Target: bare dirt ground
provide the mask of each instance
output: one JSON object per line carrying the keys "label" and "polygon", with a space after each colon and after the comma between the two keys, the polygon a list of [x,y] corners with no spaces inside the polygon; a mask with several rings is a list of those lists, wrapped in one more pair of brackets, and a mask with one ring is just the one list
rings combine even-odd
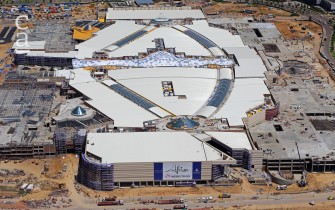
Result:
{"label": "bare dirt ground", "polygon": [[[4,63],[0,64],[0,68],[5,70],[4,71],[1,75],[0,73],[0,85],[2,84],[5,78],[5,71],[6,73],[8,69],[4,69],[5,65],[8,64],[12,63],[12,58],[9,57],[7,53],[7,50],[12,47],[14,42],[9,42],[11,43],[6,43],[4,44],[0,43],[0,60],[3,60],[3,62]],[[8,26],[12,26],[14,25],[7,22],[0,20],[0,31],[1,31],[3,27]]]}
{"label": "bare dirt ground", "polygon": [[[314,65],[316,66],[318,70],[320,70],[322,76],[329,77],[329,72],[325,72],[327,71],[321,66],[326,64],[326,62],[321,56],[319,52],[320,44],[321,46],[322,32],[322,27],[319,25],[311,21],[306,21],[286,20],[276,20],[274,23],[285,39],[290,40],[297,40],[305,42],[308,44],[313,46],[314,53],[318,60],[317,61]],[[308,32],[310,32],[313,34],[313,38],[312,38],[308,36]],[[331,83],[333,83],[332,79],[331,81],[330,79]]]}
{"label": "bare dirt ground", "polygon": [[[299,39],[307,37],[308,32],[312,32],[314,35],[315,39],[320,39],[320,37],[319,33],[322,33],[322,29],[321,26],[311,21],[305,21],[285,20],[278,20],[274,22],[274,23],[283,36],[288,39]],[[305,30],[302,30],[304,26]]]}
{"label": "bare dirt ground", "polygon": [[[73,19],[78,20],[92,20],[96,19],[96,4],[85,4],[83,5],[72,7],[71,15]],[[103,4],[99,4],[99,8],[103,8],[106,6],[103,6],[108,4],[101,5]]]}
{"label": "bare dirt ground", "polygon": [[[8,169],[12,170],[17,169],[23,169],[27,175],[31,174],[36,177],[39,182],[44,181],[47,185],[38,190],[39,195],[43,195],[40,192],[46,191],[48,193],[58,187],[58,184],[72,185],[74,180],[73,176],[77,174],[78,160],[73,154],[69,154],[63,157],[61,156],[53,159],[33,160],[27,160],[20,163],[14,163],[14,161],[10,161],[7,163],[1,163],[3,169]],[[244,176],[242,179],[242,183],[233,186],[217,187],[205,187],[201,186],[196,188],[190,187],[177,188],[175,187],[148,187],[128,189],[118,189],[111,192],[101,192],[82,187],[87,193],[90,196],[101,195],[101,196],[114,194],[118,196],[125,197],[136,195],[147,196],[159,195],[163,196],[174,195],[180,193],[191,195],[210,194],[217,194],[223,191],[230,193],[237,194],[243,193],[244,194],[254,194],[258,191],[262,191],[277,192],[274,187],[270,188],[266,186],[258,186],[250,184]],[[309,173],[307,179],[309,185],[303,189],[294,184],[289,186],[287,190],[281,192],[297,192],[313,190],[334,186],[334,174],[315,174]],[[50,163],[50,168],[46,175],[42,175],[41,173],[45,163]],[[57,177],[58,173],[62,171],[63,164],[67,164],[67,172],[62,172],[62,176]],[[34,192],[31,194],[26,195],[28,196],[33,196]],[[35,165],[37,161],[38,165]]]}
{"label": "bare dirt ground", "polygon": [[[251,185],[244,176],[241,183],[233,186],[217,187],[209,187],[201,186],[193,188],[191,187],[180,188],[172,187],[150,187],[118,189],[110,192],[103,192],[95,191],[79,185],[75,186],[74,175],[77,174],[78,162],[78,158],[72,154],[71,155],[61,156],[53,159],[33,160],[27,160],[21,163],[10,161],[7,163],[1,163],[1,168],[10,170],[21,169],[25,171],[26,176],[14,178],[21,180],[17,186],[18,187],[24,183],[35,183],[35,189],[20,199],[24,201],[46,199],[50,198],[49,194],[54,191],[60,189],[64,185],[69,191],[69,196],[75,204],[81,204],[83,196],[93,198],[98,196],[103,197],[107,197],[115,195],[120,198],[154,196],[158,197],[163,196],[176,196],[180,195],[195,196],[210,195],[216,198],[220,192],[225,192],[235,194],[250,196],[254,196],[259,194],[276,193],[275,186],[272,187]],[[295,184],[288,187],[288,189],[279,193],[290,193],[314,190],[322,192],[334,185],[334,174],[308,174],[308,179],[309,185],[304,188],[300,188]],[[310,207],[302,203],[299,207],[290,205],[258,206],[257,209],[274,209],[279,208],[296,209]],[[50,165],[47,175],[40,174],[45,164]],[[62,172],[62,176],[59,176],[59,172],[62,171],[63,164],[67,164],[67,172]],[[7,195],[11,193],[18,194],[18,188],[15,190],[6,192]],[[332,209],[332,207],[325,203],[327,209]],[[252,207],[243,207],[243,209],[256,209]],[[15,205],[19,206],[23,203],[16,203]],[[0,177],[0,179],[6,181],[4,177]],[[9,208],[6,203],[5,209]]]}
{"label": "bare dirt ground", "polygon": [[308,203],[300,204],[281,204],[267,205],[255,206],[257,205],[250,206],[236,207],[232,207],[226,208],[227,210],[240,209],[246,209],[269,210],[303,210],[307,209],[320,210],[331,210],[335,209],[335,205],[334,202],[327,202],[325,203],[320,203],[314,206],[309,205]]}
{"label": "bare dirt ground", "polygon": [[[244,4],[224,3],[214,3],[213,1],[213,5],[209,6],[204,9],[205,13],[210,13],[221,12],[226,15],[227,14],[245,16],[253,16],[266,15],[271,14],[275,16],[290,17],[291,13],[281,10],[264,6],[256,6]],[[251,14],[242,13],[243,10],[250,10],[255,11],[254,13],[250,15]]]}

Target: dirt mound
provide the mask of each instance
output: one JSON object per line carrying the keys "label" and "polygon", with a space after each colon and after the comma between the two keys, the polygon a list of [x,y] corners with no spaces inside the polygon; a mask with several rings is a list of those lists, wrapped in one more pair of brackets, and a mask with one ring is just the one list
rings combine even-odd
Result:
{"label": "dirt mound", "polygon": [[54,190],[63,189],[65,185],[64,183],[59,183],[48,180],[44,181],[43,181],[39,183],[36,184],[40,186],[41,190],[53,191]]}

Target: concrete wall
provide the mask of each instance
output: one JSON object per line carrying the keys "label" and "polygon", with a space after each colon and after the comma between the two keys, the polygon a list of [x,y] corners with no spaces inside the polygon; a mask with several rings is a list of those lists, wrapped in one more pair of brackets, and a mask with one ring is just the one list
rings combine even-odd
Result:
{"label": "concrete wall", "polygon": [[44,144],[46,145],[40,144],[33,144],[29,145],[10,145],[12,146],[4,145],[0,146],[0,159],[13,159],[32,158],[43,158],[54,157],[56,152],[55,146],[52,144]]}
{"label": "concrete wall", "polygon": [[261,150],[253,150],[249,151],[251,154],[251,162],[252,168],[257,169],[262,169],[263,163],[263,151]]}
{"label": "concrete wall", "polygon": [[331,0],[321,0],[320,6],[326,10],[330,11],[335,10],[335,2],[334,2]]}
{"label": "concrete wall", "polygon": [[[114,189],[114,187],[130,187],[133,183],[137,186],[150,185],[174,185],[178,180],[172,181],[158,180],[154,180],[154,163],[118,163],[114,164],[100,163],[97,161],[92,160],[86,157],[86,156],[83,152],[80,156],[78,172],[76,180],[83,185],[93,189],[98,190],[106,191]],[[195,180],[199,183],[205,183],[212,180],[212,166],[217,165],[236,164],[236,160],[230,159],[222,161],[207,161],[201,162],[201,180]],[[188,181],[193,182],[193,179]]]}
{"label": "concrete wall", "polygon": [[20,65],[31,65],[46,66],[65,67],[71,67],[72,65],[72,58],[51,57],[32,56],[28,56],[25,54],[15,54],[15,64]]}
{"label": "concrete wall", "polygon": [[[115,163],[114,166],[114,182],[146,182],[146,181],[150,182],[155,181],[154,178],[154,163]],[[205,162],[201,162],[201,180],[212,180],[212,165],[217,163],[216,162],[206,161]],[[219,163],[224,164],[224,161]]]}

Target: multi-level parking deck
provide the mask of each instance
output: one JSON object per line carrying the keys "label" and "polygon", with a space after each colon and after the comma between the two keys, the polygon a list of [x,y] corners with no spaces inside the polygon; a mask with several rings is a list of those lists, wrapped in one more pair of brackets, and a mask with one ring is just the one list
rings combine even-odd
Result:
{"label": "multi-level parking deck", "polygon": [[54,88],[52,85],[48,86],[38,85],[35,83],[26,84],[7,85],[0,88],[0,95],[1,103],[0,108],[1,118],[4,120],[19,120],[20,116],[37,117],[42,117],[49,112],[53,99]]}

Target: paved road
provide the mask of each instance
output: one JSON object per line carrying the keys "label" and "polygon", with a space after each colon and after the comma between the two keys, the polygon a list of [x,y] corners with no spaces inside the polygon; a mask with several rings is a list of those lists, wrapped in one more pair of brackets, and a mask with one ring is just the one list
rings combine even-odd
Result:
{"label": "paved road", "polygon": [[[320,48],[320,52],[321,54],[326,60],[331,68],[333,73],[335,74],[335,60],[330,51],[329,52],[330,47],[332,34],[333,32],[333,28],[332,26],[328,24],[329,19],[333,18],[334,16],[335,15],[331,15],[321,14],[315,11],[311,10],[307,10],[301,15],[312,18],[311,19],[311,20],[318,24],[322,26],[323,30],[323,36]],[[292,8],[285,5],[282,9],[286,10],[287,11],[294,12]]]}
{"label": "paved road", "polygon": [[[199,203],[197,196],[185,196],[184,198],[186,203],[190,209],[196,208],[209,207],[214,207],[218,208],[220,207],[243,206],[262,205],[285,204],[307,204],[311,201],[314,201],[316,206],[322,206],[322,202],[330,202],[335,203],[335,201],[328,201],[327,198],[329,195],[333,196],[335,192],[329,192],[317,194],[313,192],[311,193],[304,193],[292,195],[288,194],[279,195],[275,196],[265,194],[261,195],[257,195],[258,199],[252,199],[253,196],[241,195],[234,195],[229,199],[216,199],[211,203]],[[125,204],[122,208],[123,209],[154,208],[165,209],[172,209],[174,205],[163,205],[151,204],[143,205],[145,204],[140,204],[137,198],[124,198]],[[97,200],[95,199],[85,200],[85,209],[120,209],[121,206],[108,206],[98,207],[96,204]],[[143,196],[143,200],[156,200],[156,197],[152,196],[144,197]],[[83,207],[76,206],[69,209],[83,209]],[[174,197],[168,197],[168,196],[163,199],[169,199]]]}
{"label": "paved road", "polygon": [[319,14],[311,14],[310,16],[313,21],[319,24],[323,27],[323,39],[322,44],[320,48],[320,52],[324,58],[328,61],[328,63],[332,68],[333,69],[334,68],[335,60],[331,54],[331,52],[329,51],[331,43],[331,39],[333,31],[333,27],[332,26],[328,24],[328,22],[330,18],[329,16],[322,16]]}

